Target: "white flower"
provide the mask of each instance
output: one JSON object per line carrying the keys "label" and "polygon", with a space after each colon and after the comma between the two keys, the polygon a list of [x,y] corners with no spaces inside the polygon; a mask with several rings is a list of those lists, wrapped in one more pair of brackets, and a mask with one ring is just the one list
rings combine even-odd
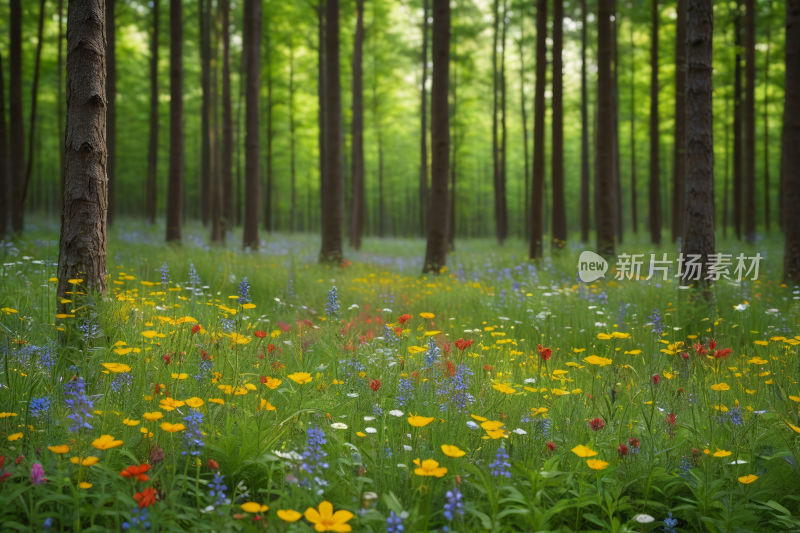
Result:
{"label": "white flower", "polygon": [[273,449],[273,454],[283,459],[295,461],[298,461],[302,459],[301,455],[294,451],[285,452],[281,452]]}
{"label": "white flower", "polygon": [[645,524],[653,522],[655,520],[652,516],[645,514],[639,514],[634,517],[634,518],[638,523]]}
{"label": "white flower", "polygon": [[500,320],[507,321],[511,319],[507,317],[505,317],[499,316],[501,317],[498,317]]}
{"label": "white flower", "polygon": [[744,460],[741,460],[741,459],[728,463],[733,465],[738,464],[746,464],[749,462]]}
{"label": "white flower", "polygon": [[747,309],[748,305],[743,303],[736,306],[734,306],[734,309],[738,311],[744,311]]}
{"label": "white flower", "polygon": [[343,430],[348,429],[348,426],[346,424],[339,422],[335,423],[334,423],[330,426],[334,429],[339,429]]}
{"label": "white flower", "polygon": [[408,452],[412,451],[412,447],[408,445],[403,445],[404,450]]}
{"label": "white flower", "polygon": [[476,423],[473,421],[467,421],[466,423],[469,428],[472,429],[477,429],[478,427],[477,423]]}
{"label": "white flower", "polygon": [[385,308],[381,310],[384,312],[392,313],[393,311],[391,309]]}
{"label": "white flower", "polygon": [[366,500],[373,500],[378,498],[378,495],[374,492],[366,492],[363,494],[363,498]]}
{"label": "white flower", "polygon": [[397,464],[397,467],[400,468],[409,468],[404,464]]}
{"label": "white flower", "polygon": [[375,420],[375,417],[369,416],[365,416],[364,419],[364,421],[371,421]]}
{"label": "white flower", "polygon": [[377,433],[377,431],[375,428],[371,427],[366,427],[365,429],[366,433],[373,434]]}
{"label": "white flower", "polygon": [[526,435],[527,433],[526,431],[520,428],[516,428],[518,429],[513,430],[513,432],[519,435]]}
{"label": "white flower", "polygon": [[282,342],[284,343],[284,344],[288,346],[292,346],[292,342],[291,340],[287,340]]}
{"label": "white flower", "polygon": [[347,396],[353,398],[354,398],[358,397],[358,393],[348,393]]}
{"label": "white flower", "polygon": [[401,411],[397,410],[393,410],[388,413],[391,415],[397,417],[401,417],[405,414]]}
{"label": "white flower", "polygon": [[536,378],[528,378],[524,380],[524,383],[529,383],[527,384],[536,383]]}

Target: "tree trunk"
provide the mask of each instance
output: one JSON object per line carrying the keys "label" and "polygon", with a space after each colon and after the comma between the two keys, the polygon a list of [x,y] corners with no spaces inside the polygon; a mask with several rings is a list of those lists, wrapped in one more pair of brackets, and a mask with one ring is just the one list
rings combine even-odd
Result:
{"label": "tree trunk", "polygon": [[709,0],[687,0],[686,30],[687,74],[686,83],[687,135],[686,140],[685,213],[682,249],[683,255],[698,254],[703,265],[701,279],[706,277],[710,258],[715,250],[714,219],[714,177],[712,83],[713,1]]}
{"label": "tree trunk", "polygon": [[148,167],[146,179],[146,219],[149,224],[155,224],[157,208],[157,175],[159,118],[158,109],[159,100],[158,81],[158,52],[159,22],[159,5],[161,0],[153,0],[152,12],[153,16],[153,31],[151,41],[150,74],[150,116],[148,154]]}
{"label": "tree trunk", "polygon": [[545,101],[546,73],[547,5],[547,0],[537,0],[536,19],[537,26],[536,37],[536,71],[534,105],[534,126],[533,173],[531,199],[531,232],[529,254],[531,259],[540,258],[543,254],[543,214],[544,192],[545,166],[545,148],[544,144],[545,130]]}
{"label": "tree trunk", "polygon": [[685,190],[684,192],[685,164],[686,158],[685,154],[686,102],[685,88],[686,78],[686,0],[678,0],[677,5],[676,38],[676,49],[675,56],[676,60],[675,105],[675,122],[674,145],[673,172],[672,230],[672,243],[683,235],[684,206]]}
{"label": "tree trunk", "polygon": [[756,198],[755,183],[756,118],[755,113],[755,0],[745,0],[746,11],[745,16],[745,68],[744,133],[745,139],[744,152],[744,231],[747,242],[751,244],[755,242],[755,202]]}
{"label": "tree trunk", "polygon": [[507,149],[506,92],[505,59],[505,50],[506,36],[508,24],[506,21],[507,5],[505,0],[503,1],[503,27],[501,39],[501,64],[500,68],[501,116],[501,138],[499,160],[499,170],[498,174],[499,182],[499,202],[500,206],[499,231],[499,242],[502,246],[508,236],[508,227],[507,182],[506,176],[507,170]]}
{"label": "tree trunk", "polygon": [[659,96],[658,75],[659,21],[658,0],[651,0],[651,68],[650,135],[649,194],[649,222],[651,237],[651,243],[658,245],[661,241],[661,231],[662,219],[660,189],[660,153],[659,130],[659,106],[658,102]]}
{"label": "tree trunk", "polygon": [[[272,42],[270,29],[268,27],[266,32],[267,50],[267,102],[266,111],[267,131],[266,180],[264,228],[270,234],[273,230],[273,214],[272,210],[273,180],[273,127],[272,123],[273,103],[273,87],[272,64],[271,60],[272,56]],[[306,231],[310,231],[310,227],[306,227]]]}
{"label": "tree trunk", "polygon": [[342,195],[343,191],[342,174],[342,132],[339,41],[339,0],[327,0],[326,11],[325,52],[325,101],[327,117],[325,137],[326,151],[326,191],[323,198],[322,243],[320,254],[320,262],[341,263],[343,258],[342,243]]}
{"label": "tree trunk", "polygon": [[296,204],[296,181],[295,134],[294,111],[293,101],[294,97],[294,67],[293,44],[290,37],[289,48],[289,53],[290,57],[289,64],[289,83],[288,87],[289,93],[288,111],[290,138],[290,207],[289,234],[295,232]]}
{"label": "tree trunk", "polygon": [[[63,45],[63,0],[58,0],[57,8],[58,12],[57,73],[57,90],[56,113],[57,137],[57,147],[59,155],[58,165],[59,185],[59,194],[56,202],[59,216],[63,201],[64,185],[64,153],[63,148],[64,144],[63,109],[63,93],[64,81],[63,77],[64,73],[62,45]],[[0,189],[5,193],[6,189]]]}
{"label": "tree trunk", "polygon": [[768,95],[769,79],[770,54],[771,40],[771,28],[772,2],[768,0],[767,23],[765,39],[767,48],[765,56],[764,73],[764,109],[763,113],[764,129],[763,141],[764,161],[764,209],[765,229],[769,234],[771,224],[770,201],[770,168],[769,139],[769,124],[768,111],[769,99]]}
{"label": "tree trunk", "polygon": [[524,14],[520,14],[520,38],[518,42],[519,47],[520,65],[520,98],[523,139],[524,169],[524,193],[523,197],[524,205],[523,221],[522,225],[524,238],[528,239],[530,235],[530,227],[528,223],[530,220],[530,170],[528,132],[527,123],[527,115],[525,101],[525,78],[524,55],[523,40],[524,42]]}
{"label": "tree trunk", "polygon": [[363,44],[364,36],[363,13],[363,0],[356,0],[356,14],[357,18],[354,39],[354,47],[352,63],[352,118],[351,165],[352,193],[350,243],[355,250],[359,250],[361,246],[361,235],[364,201],[363,203],[364,163],[363,140]]}
{"label": "tree trunk", "polygon": [[38,97],[38,87],[41,59],[41,52],[43,44],[43,26],[45,11],[45,0],[41,0],[38,26],[37,45],[35,59],[33,83],[31,89],[31,106],[27,164],[25,170],[25,175],[21,201],[21,208],[25,210],[28,189],[31,178],[34,160],[34,152],[37,117]]}
{"label": "tree trunk", "polygon": [[[382,132],[377,89],[378,84],[377,61],[378,63],[375,44],[376,36],[372,40],[373,67],[372,92],[373,118],[378,151],[378,181],[379,185],[378,204],[378,214],[383,213],[384,198],[383,193],[384,161],[384,152],[382,140]],[[360,211],[361,215],[359,222],[359,234],[363,235],[366,225],[367,210],[365,188],[362,180],[362,185],[361,190],[362,194]],[[383,238],[383,216],[377,216],[378,228],[378,236]],[[410,202],[410,197],[407,192],[406,198],[407,204],[407,212],[409,217],[413,217]],[[376,26],[377,22],[377,15],[374,8],[373,15],[373,32],[377,32]],[[413,224],[410,224],[408,229],[413,229]]]}
{"label": "tree trunk", "polygon": [[182,0],[170,0],[170,144],[168,184],[166,213],[167,211],[166,242],[180,242],[183,207],[184,142],[183,131],[183,95],[182,91],[183,75],[183,41]]}
{"label": "tree trunk", "polygon": [[800,196],[800,150],[796,149],[800,146],[800,0],[786,0],[785,73],[785,92],[783,158],[784,171],[782,200],[785,214],[784,225],[785,238],[784,251],[784,280],[796,283],[800,278],[800,217],[796,211]]}
{"label": "tree trunk", "polygon": [[230,77],[231,73],[230,56],[230,0],[221,0],[222,14],[222,36],[223,54],[222,77],[222,143],[221,172],[222,220],[221,229],[223,242],[228,229],[233,227],[233,177],[232,173],[233,167],[233,132],[231,82]]}
{"label": "tree trunk", "polygon": [[432,169],[432,183],[430,205],[427,218],[428,224],[426,253],[423,272],[437,274],[441,272],[442,267],[446,266],[448,205],[448,186],[450,143],[448,93],[450,49],[450,0],[433,0],[433,32],[432,55],[433,63],[431,113]]}
{"label": "tree trunk", "polygon": [[0,237],[4,236],[8,226],[10,209],[13,198],[11,192],[9,179],[8,152],[8,139],[6,119],[5,88],[3,74],[2,55],[0,55]]}
{"label": "tree trunk", "polygon": [[258,215],[260,171],[259,161],[260,157],[259,124],[260,62],[261,36],[261,0],[245,0],[245,24],[249,25],[246,44],[247,52],[244,58],[246,75],[246,111],[245,166],[245,209],[243,243],[244,248],[257,249],[259,244],[258,233]]}
{"label": "tree trunk", "polygon": [[630,27],[631,59],[631,85],[630,89],[631,95],[631,106],[630,110],[631,118],[631,131],[630,129],[631,145],[631,212],[633,229],[634,235],[638,233],[637,195],[636,186],[637,179],[636,172],[636,150],[635,127],[636,123],[635,108],[635,72],[634,49],[632,12],[631,14]]}
{"label": "tree trunk", "polygon": [[211,167],[210,116],[210,57],[211,53],[210,46],[210,15],[211,7],[210,0],[198,0],[198,10],[200,41],[201,83],[202,94],[201,105],[201,153],[200,170],[201,174],[200,193],[200,208],[202,225],[207,226],[209,221]]}
{"label": "tree trunk", "polygon": [[589,159],[588,108],[586,52],[587,44],[587,11],[586,0],[580,0],[581,10],[581,133],[581,177],[580,202],[581,241],[588,244],[590,228],[590,177],[589,173],[590,165]]}
{"label": "tree trunk", "polygon": [[615,14],[615,0],[599,0],[598,16],[598,99],[595,164],[595,182],[597,249],[600,254],[609,256],[614,254],[615,246],[614,199],[615,193],[614,182],[613,147],[614,109],[611,64],[613,49],[611,23],[610,18]]}
{"label": "tree trunk", "polygon": [[219,79],[220,65],[218,60],[220,32],[220,25],[222,10],[221,2],[218,2],[216,15],[212,17],[210,11],[212,7],[209,3],[209,20],[211,24],[210,46],[211,88],[210,93],[211,105],[211,127],[210,142],[211,160],[210,191],[209,195],[211,226],[211,242],[216,243],[224,243],[224,229],[222,217],[223,202],[222,197],[220,125],[219,100]]}
{"label": "tree trunk", "polygon": [[613,151],[612,149],[615,186],[615,229],[618,243],[622,245],[623,239],[622,209],[621,202],[622,197],[621,186],[619,156],[619,99],[618,76],[619,69],[618,54],[617,26],[618,22],[616,16],[612,26],[613,60],[613,118],[614,122],[613,133]]}
{"label": "tree trunk", "polygon": [[742,46],[741,29],[740,4],[737,2],[737,8],[733,14],[735,43],[734,92],[734,117],[733,150],[733,196],[732,215],[737,239],[741,240],[743,199],[742,197],[743,175],[742,165],[743,161],[742,152],[743,145],[742,138],[742,97],[741,74],[741,50]]}
{"label": "tree trunk", "polygon": [[564,195],[564,148],[563,141],[564,137],[563,122],[563,62],[562,58],[563,38],[563,25],[564,11],[563,0],[554,0],[553,42],[552,133],[552,188],[553,200],[552,223],[552,243],[555,250],[564,247],[567,239],[567,230],[566,211]]}
{"label": "tree trunk", "polygon": [[427,92],[426,88],[427,80],[428,52],[428,18],[429,0],[423,0],[423,20],[422,31],[423,35],[422,62],[423,67],[422,72],[421,95],[421,130],[420,153],[420,178],[419,199],[420,203],[419,212],[420,236],[425,235],[425,217],[428,206],[428,165],[427,142]]}
{"label": "tree trunk", "polygon": [[[59,248],[57,300],[61,301],[74,286],[68,280],[81,279],[80,287],[102,293],[106,291],[107,195],[106,164],[106,80],[105,5],[103,0],[70,0],[68,4],[67,39],[67,112],[65,142],[65,187]],[[59,304],[59,311],[63,312],[64,304]]]}

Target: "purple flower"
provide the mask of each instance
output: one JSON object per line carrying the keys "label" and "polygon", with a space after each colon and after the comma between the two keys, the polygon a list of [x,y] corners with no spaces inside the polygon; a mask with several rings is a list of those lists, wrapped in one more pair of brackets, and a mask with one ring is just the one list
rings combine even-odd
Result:
{"label": "purple flower", "polygon": [[30,478],[32,485],[40,485],[48,481],[44,475],[44,471],[40,463],[34,463],[31,469]]}

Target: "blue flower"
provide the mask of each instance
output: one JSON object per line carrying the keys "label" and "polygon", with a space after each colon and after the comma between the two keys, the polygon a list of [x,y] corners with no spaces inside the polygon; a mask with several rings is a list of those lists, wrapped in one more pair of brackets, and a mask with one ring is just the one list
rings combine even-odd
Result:
{"label": "blue flower", "polygon": [[29,411],[32,416],[37,418],[42,415],[46,415],[50,408],[50,400],[48,396],[44,396],[39,398],[32,398],[29,404]]}
{"label": "blue flower", "polygon": [[190,263],[189,270],[189,285],[194,289],[198,289],[201,285],[201,280],[199,276],[193,263]]}
{"label": "blue flower", "polygon": [[224,503],[226,497],[225,492],[228,488],[223,482],[225,476],[218,471],[215,471],[214,478],[208,485],[209,489],[209,496],[216,497],[214,505],[218,506]]}
{"label": "blue flower", "polygon": [[509,456],[503,445],[501,445],[497,452],[495,461],[488,466],[492,469],[492,475],[496,477],[504,476],[510,479],[511,475],[509,468],[512,465],[508,462]]}
{"label": "blue flower", "polygon": [[384,340],[387,344],[392,345],[397,343],[401,341],[401,339],[393,329],[388,327],[389,326],[384,325],[383,331],[383,335]]}
{"label": "blue flower", "polygon": [[458,516],[464,516],[464,510],[462,500],[463,496],[459,489],[455,487],[455,489],[447,491],[446,496],[446,502],[444,505],[444,516],[449,521],[453,521]]}
{"label": "blue flower", "polygon": [[663,318],[660,314],[658,309],[654,307],[652,316],[646,317],[653,323],[653,328],[652,333],[659,335],[663,332],[664,326],[663,322]]}
{"label": "blue flower", "polygon": [[163,287],[167,287],[168,286],[170,281],[170,277],[167,263],[166,262],[162,265],[161,270],[161,283]]}
{"label": "blue flower", "polygon": [[427,366],[432,366],[440,356],[441,352],[434,340],[433,337],[429,337],[428,350],[424,357],[424,361]]}
{"label": "blue flower", "polygon": [[675,527],[677,526],[679,520],[672,518],[672,512],[668,513],[668,518],[665,518],[664,521],[665,526],[663,529],[664,532],[669,533],[676,533]]}
{"label": "blue flower", "polygon": [[327,443],[325,434],[322,430],[312,427],[307,431],[307,446],[301,454],[302,458],[300,469],[306,472],[310,476],[303,482],[307,486],[311,485],[313,475],[313,483],[318,486],[326,486],[328,483],[321,477],[329,465],[326,461],[327,453],[322,449],[322,445]]}
{"label": "blue flower", "polygon": [[94,429],[86,420],[93,417],[89,412],[93,407],[92,401],[88,399],[85,393],[85,382],[81,376],[77,380],[68,382],[64,387],[65,390],[64,395],[72,398],[65,398],[65,403],[71,412],[67,417],[72,420],[74,425],[68,428],[72,432],[78,432],[81,428]]}
{"label": "blue flower", "polygon": [[239,295],[238,303],[243,304],[247,303],[251,301],[249,294],[250,286],[248,282],[247,277],[244,277],[240,283],[238,291]]}
{"label": "blue flower", "polygon": [[403,519],[393,511],[390,511],[390,514],[386,521],[387,527],[387,533],[400,533],[404,531],[404,526],[402,525]]}
{"label": "blue flower", "polygon": [[203,441],[203,435],[200,430],[200,426],[203,422],[203,414],[197,410],[193,410],[189,415],[183,418],[183,421],[186,422],[186,429],[183,435],[185,450],[181,452],[181,455],[190,455],[194,457],[201,455],[201,449],[206,445]]}
{"label": "blue flower", "polygon": [[326,305],[326,316],[338,316],[340,305],[338,301],[338,296],[337,289],[334,285],[328,293],[328,297]]}

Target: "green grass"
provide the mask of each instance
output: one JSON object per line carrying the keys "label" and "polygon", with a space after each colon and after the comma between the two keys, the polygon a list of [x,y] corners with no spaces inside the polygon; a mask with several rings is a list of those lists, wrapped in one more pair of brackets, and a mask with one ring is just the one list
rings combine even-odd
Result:
{"label": "green grass", "polygon": [[[757,282],[717,282],[710,304],[696,288],[678,289],[675,281],[600,280],[591,284],[576,283],[577,242],[538,263],[528,263],[525,242],[511,240],[502,248],[487,240],[459,241],[442,276],[421,276],[424,241],[366,239],[362,252],[347,251],[342,268],[316,264],[320,239],[307,235],[262,235],[267,244],[257,252],[241,252],[238,233],[225,249],[206,247],[207,229],[188,225],[182,247],[164,246],[162,230],[123,220],[109,233],[109,294],[85,294],[77,284],[65,317],[55,316],[56,225],[38,220],[35,228],[4,250],[0,298],[3,359],[0,378],[0,413],[15,413],[0,419],[0,454],[6,458],[0,473],[0,521],[8,530],[42,530],[47,519],[54,530],[119,530],[133,518],[134,496],[152,487],[156,500],[148,509],[152,530],[313,530],[306,517],[290,525],[277,510],[318,508],[324,500],[354,515],[346,522],[355,531],[386,531],[390,511],[401,517],[406,531],[659,531],[671,512],[678,531],[786,531],[800,528],[798,422],[797,289],[780,285],[782,243],[774,236],[751,249],[732,241],[719,241],[721,252],[765,255]],[[71,432],[65,383],[83,378],[93,427]],[[193,415],[201,415],[198,456],[182,455]],[[228,487],[221,503],[211,494],[212,459]],[[626,235],[625,253],[655,253],[641,236]],[[150,463],[146,482],[120,476],[123,468]],[[693,344],[708,346],[713,337],[717,350],[731,348],[728,357],[699,356]],[[332,286],[338,287],[339,314],[327,317],[326,306]],[[254,308],[246,309],[236,301],[245,276]],[[105,452],[92,445],[103,434],[123,442]],[[30,475],[35,462],[42,466],[48,482],[33,486]],[[438,461],[422,465],[442,477],[416,475],[414,459]],[[444,513],[457,488],[463,513]],[[196,293],[187,286],[192,263],[202,282]],[[653,309],[663,316],[663,335],[653,334]],[[466,453],[458,458],[446,456],[441,445],[453,445]],[[325,432],[325,444],[313,449],[313,428]],[[507,452],[510,477],[494,475]],[[434,419],[420,428],[408,423],[413,414]],[[268,506],[269,511],[245,512],[246,501]],[[68,458],[98,457],[93,466],[74,464]],[[169,291],[160,285],[162,264],[169,268]],[[581,444],[597,454],[582,458],[572,450]],[[288,376],[308,372],[311,381],[302,385]],[[600,367],[584,360],[592,355],[612,361]],[[173,434],[162,428],[162,423],[185,425]],[[60,444],[70,448],[63,456],[47,449]],[[196,399],[171,410],[167,398],[181,401]],[[461,351],[454,343],[460,338],[474,343]],[[430,340],[442,354],[430,361]],[[37,412],[42,397],[49,398],[49,409]],[[553,350],[545,361],[536,345]],[[586,459],[608,464],[594,471]],[[750,474],[758,478],[748,485],[738,480]]]}

